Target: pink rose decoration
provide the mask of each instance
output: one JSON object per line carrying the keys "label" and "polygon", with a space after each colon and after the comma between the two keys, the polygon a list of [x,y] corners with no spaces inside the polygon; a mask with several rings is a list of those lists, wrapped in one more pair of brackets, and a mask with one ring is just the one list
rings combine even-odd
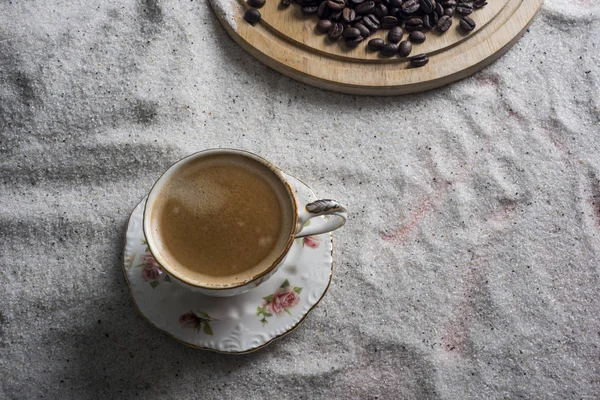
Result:
{"label": "pink rose decoration", "polygon": [[264,325],[268,323],[267,319],[275,315],[280,318],[285,312],[292,315],[289,309],[294,307],[299,304],[300,300],[299,294],[302,292],[302,287],[295,286],[291,286],[289,281],[287,278],[278,289],[274,293],[263,298],[264,300],[261,306],[257,307],[256,315],[261,317],[260,323]]}
{"label": "pink rose decoration", "polygon": [[309,247],[312,248],[318,248],[320,244],[320,238],[317,236],[308,236],[304,238],[304,244]]}
{"label": "pink rose decoration", "polygon": [[197,328],[200,324],[201,323],[200,319],[193,313],[191,311],[180,316],[179,321],[180,325],[184,328]]}
{"label": "pink rose decoration", "polygon": [[166,275],[158,263],[152,255],[149,253],[144,256],[144,262],[145,266],[142,272],[143,279],[148,282],[154,282],[161,281],[165,279]]}
{"label": "pink rose decoration", "polygon": [[270,313],[280,316],[286,309],[291,308],[295,306],[300,302],[300,298],[290,285],[286,287],[280,288],[273,294],[273,300],[267,304],[268,309]]}
{"label": "pink rose decoration", "polygon": [[217,321],[219,320],[210,317],[207,313],[203,312],[199,312],[199,316],[191,310],[190,312],[183,314],[179,317],[179,322],[182,328],[190,328],[200,332],[201,328],[205,334],[213,336],[212,326],[211,328],[209,321]]}
{"label": "pink rose decoration", "polygon": [[160,281],[165,279],[165,274],[163,270],[159,267],[149,266],[145,266],[142,272],[143,278],[143,279],[148,282],[153,282]]}
{"label": "pink rose decoration", "polygon": [[151,253],[146,253],[143,258],[143,261],[146,266],[153,266],[159,268],[160,268],[160,265],[159,264]]}

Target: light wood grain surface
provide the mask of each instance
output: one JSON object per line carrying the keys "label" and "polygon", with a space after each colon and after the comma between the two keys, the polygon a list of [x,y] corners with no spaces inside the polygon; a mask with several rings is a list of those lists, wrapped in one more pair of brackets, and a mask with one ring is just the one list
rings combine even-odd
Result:
{"label": "light wood grain surface", "polygon": [[[454,16],[452,28],[442,36],[434,31],[427,33],[427,41],[422,44],[414,44],[412,55],[427,53],[430,58],[429,64],[420,68],[410,68],[408,61],[399,57],[384,58],[366,49],[366,41],[353,49],[347,49],[342,39],[333,43],[324,35],[317,34],[314,28],[318,19],[316,15],[308,16],[302,14],[298,5],[281,8],[278,0],[269,0],[261,10],[263,19],[253,26],[243,20],[243,11],[246,7],[244,0],[231,0],[239,2],[242,7],[235,7],[237,28],[232,27],[227,20],[216,14],[230,36],[248,52],[272,68],[294,79],[322,88],[346,93],[368,95],[395,95],[426,91],[466,77],[480,70],[494,61],[513,45],[526,29],[541,6],[542,0],[493,0],[484,8],[473,13],[472,17],[478,24],[476,30],[465,36],[458,27],[458,18]],[[381,30],[371,37],[385,37],[387,30]]]}

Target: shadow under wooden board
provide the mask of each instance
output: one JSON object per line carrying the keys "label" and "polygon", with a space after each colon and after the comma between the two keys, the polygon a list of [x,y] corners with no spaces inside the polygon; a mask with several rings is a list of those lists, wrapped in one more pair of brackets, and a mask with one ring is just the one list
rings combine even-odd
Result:
{"label": "shadow under wooden board", "polygon": [[[262,20],[253,26],[243,19],[243,12],[248,8],[244,0],[231,0],[231,9],[224,11],[215,5],[224,0],[211,0],[217,16],[229,35],[243,48],[266,65],[292,78],[317,87],[345,93],[364,95],[395,95],[421,92],[445,85],[469,76],[482,69],[497,59],[517,41],[527,28],[542,4],[542,0],[488,0],[488,5],[471,16],[477,23],[477,28],[469,34],[464,34],[458,27],[459,18],[453,17],[453,26],[443,36],[434,31],[427,33],[427,40],[421,44],[413,44],[412,55],[426,53],[431,59],[426,66],[419,68],[410,68],[408,60],[399,57],[383,58],[378,54],[367,50],[365,41],[353,49],[346,48],[343,39],[333,43],[324,35],[316,34],[315,27],[318,19],[315,15],[307,16],[302,14],[299,6],[293,4],[285,8],[280,7],[280,0],[267,0],[265,6],[260,9]],[[381,30],[372,35],[369,40],[375,37],[385,38],[388,30]]]}

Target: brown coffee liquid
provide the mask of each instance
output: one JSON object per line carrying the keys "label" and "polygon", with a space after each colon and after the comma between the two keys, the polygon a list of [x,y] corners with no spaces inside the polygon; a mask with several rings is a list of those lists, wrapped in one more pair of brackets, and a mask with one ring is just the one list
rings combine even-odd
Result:
{"label": "brown coffee liquid", "polygon": [[176,173],[162,189],[154,204],[151,216],[151,229],[160,254],[170,266],[192,280],[207,284],[228,284],[242,282],[259,274],[275,262],[287,245],[293,230],[293,216],[289,197],[285,188],[273,171],[258,162],[242,156],[230,155],[210,155],[197,160]]}

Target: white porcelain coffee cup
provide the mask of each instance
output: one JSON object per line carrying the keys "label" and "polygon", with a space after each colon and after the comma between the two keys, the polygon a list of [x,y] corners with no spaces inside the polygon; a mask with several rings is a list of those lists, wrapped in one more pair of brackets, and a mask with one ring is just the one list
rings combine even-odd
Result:
{"label": "white porcelain coffee cup", "polygon": [[[193,290],[210,296],[223,297],[237,295],[253,289],[271,277],[282,264],[296,238],[329,232],[339,228],[344,225],[347,219],[347,208],[335,200],[323,199],[307,204],[299,205],[291,187],[280,170],[271,163],[256,155],[242,150],[230,149],[210,149],[193,154],[179,161],[173,165],[160,177],[151,190],[146,201],[143,222],[144,233],[150,251],[154,257],[164,270],[174,281]],[[223,283],[219,284],[202,282],[184,274],[180,271],[170,266],[165,257],[161,256],[160,247],[152,233],[158,228],[153,225],[152,210],[158,197],[167,187],[166,183],[188,165],[203,157],[225,155],[245,158],[261,164],[266,167],[265,173],[274,175],[280,191],[285,193],[285,200],[281,207],[286,207],[289,212],[285,213],[293,218],[293,223],[285,224],[291,228],[282,234],[287,240],[281,241],[282,245],[277,250],[279,255],[274,262],[253,276],[240,282]],[[322,224],[305,224],[309,219],[326,215],[336,218],[329,218]]]}

